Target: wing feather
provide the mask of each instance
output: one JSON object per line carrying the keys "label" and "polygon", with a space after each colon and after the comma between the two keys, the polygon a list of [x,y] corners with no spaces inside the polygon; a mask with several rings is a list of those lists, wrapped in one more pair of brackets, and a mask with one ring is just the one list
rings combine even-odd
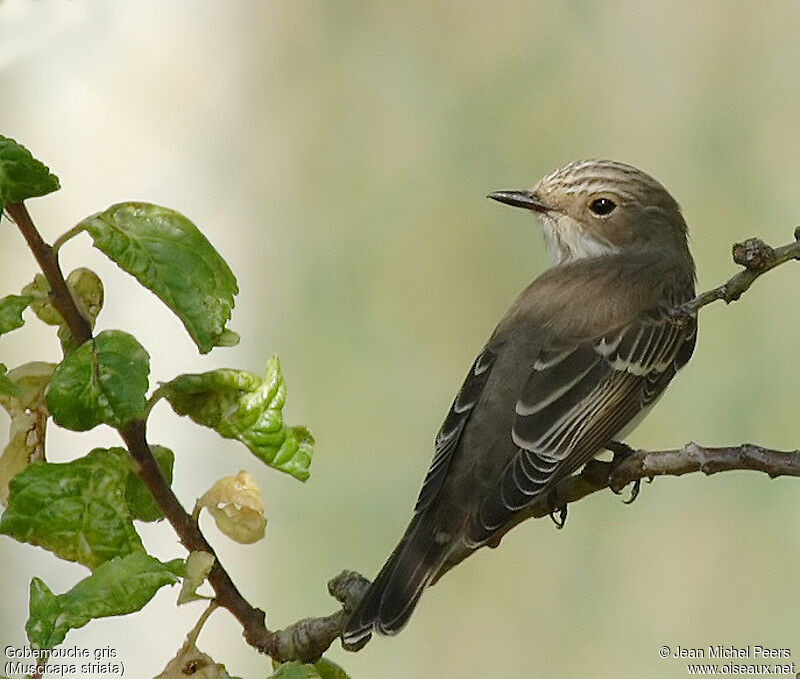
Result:
{"label": "wing feather", "polygon": [[486,348],[476,359],[455,399],[435,440],[433,460],[426,476],[415,506],[414,513],[418,514],[428,507],[439,491],[452,461],[462,433],[468,421],[474,407],[481,395],[496,357],[493,353]]}
{"label": "wing feather", "polygon": [[657,398],[678,370],[690,357],[695,343],[696,323],[673,318],[665,311],[659,314],[654,313],[621,332],[599,338],[595,341],[575,346],[568,352],[562,348],[538,359],[518,399],[512,433],[513,440],[519,449],[502,474],[494,491],[482,502],[470,539],[478,545],[513,519],[513,515],[562,479],[576,472]]}

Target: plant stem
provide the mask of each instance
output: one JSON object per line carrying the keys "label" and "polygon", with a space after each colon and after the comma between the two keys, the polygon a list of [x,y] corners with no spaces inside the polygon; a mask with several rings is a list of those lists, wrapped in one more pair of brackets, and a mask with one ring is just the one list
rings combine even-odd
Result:
{"label": "plant stem", "polygon": [[53,304],[63,318],[73,336],[80,345],[92,338],[91,324],[80,313],[68,288],[59,264],[56,254],[51,246],[45,243],[35,226],[24,204],[24,202],[6,204],[6,210],[17,225],[44,274],[51,288],[50,296]]}

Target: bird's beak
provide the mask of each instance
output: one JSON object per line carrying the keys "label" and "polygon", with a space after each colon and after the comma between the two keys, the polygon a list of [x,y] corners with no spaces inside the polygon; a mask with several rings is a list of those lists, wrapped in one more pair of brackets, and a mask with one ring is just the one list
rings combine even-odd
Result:
{"label": "bird's beak", "polygon": [[488,194],[489,198],[508,205],[524,208],[535,212],[542,213],[546,212],[549,208],[540,200],[535,195],[531,190],[514,190],[512,191],[498,191]]}

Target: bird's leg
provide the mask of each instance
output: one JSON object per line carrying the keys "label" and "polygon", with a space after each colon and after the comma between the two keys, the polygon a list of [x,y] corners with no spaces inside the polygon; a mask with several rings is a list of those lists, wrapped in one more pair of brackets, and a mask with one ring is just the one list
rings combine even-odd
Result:
{"label": "bird's leg", "polygon": [[558,506],[558,499],[556,487],[552,487],[548,494],[548,503],[551,508],[549,515],[558,530],[563,529],[567,518],[567,505]]}
{"label": "bird's leg", "polygon": [[[619,441],[611,441],[606,444],[605,448],[613,453],[612,465],[616,464],[627,457],[634,453],[635,449],[623,442]],[[638,497],[641,486],[641,480],[638,479],[633,482],[629,499],[622,501],[626,504],[631,504]],[[620,495],[623,491],[610,488],[615,494]],[[648,482],[652,482],[652,477],[649,477]]]}

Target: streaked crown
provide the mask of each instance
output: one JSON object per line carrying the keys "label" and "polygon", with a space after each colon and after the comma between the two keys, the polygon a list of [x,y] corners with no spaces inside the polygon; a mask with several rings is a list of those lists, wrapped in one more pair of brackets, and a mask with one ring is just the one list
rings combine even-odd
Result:
{"label": "streaked crown", "polygon": [[689,266],[693,267],[687,244],[687,228],[678,204],[665,188],[651,176],[634,167],[620,162],[607,160],[586,160],[571,163],[547,175],[532,189],[525,191],[505,191],[493,193],[490,197],[505,203],[529,209],[539,214],[543,221],[545,239],[554,265],[581,258],[618,253],[632,248],[647,247],[664,249],[687,258]]}

